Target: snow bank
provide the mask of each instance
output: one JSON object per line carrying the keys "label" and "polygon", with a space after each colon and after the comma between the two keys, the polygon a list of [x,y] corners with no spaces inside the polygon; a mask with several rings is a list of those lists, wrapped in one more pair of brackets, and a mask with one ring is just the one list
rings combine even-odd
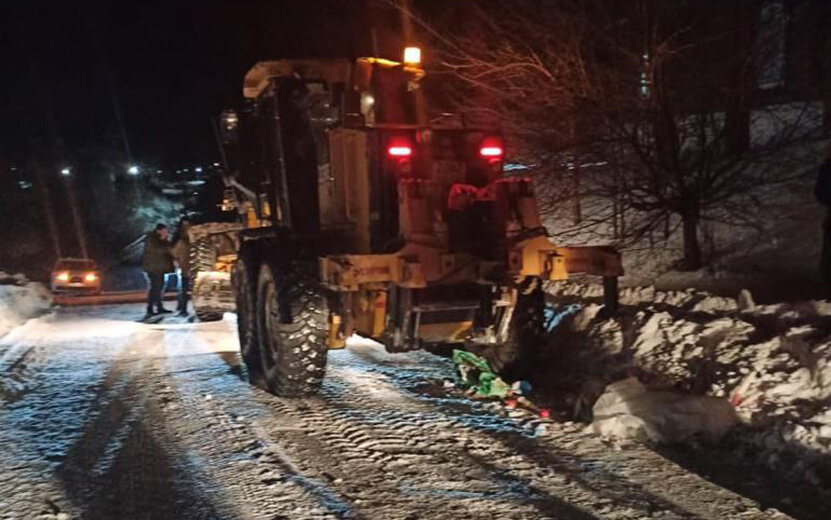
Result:
{"label": "snow bank", "polygon": [[25,276],[18,274],[13,276],[0,270],[0,336],[4,335],[14,328],[30,319],[46,312],[51,306],[51,294],[42,284],[29,281]]}
{"label": "snow bank", "polygon": [[[606,385],[633,374],[650,387],[730,400],[741,422],[748,426],[746,439],[759,448],[768,463],[775,465],[786,454],[797,453],[804,470],[805,460],[831,455],[831,345],[828,325],[831,303],[817,302],[755,306],[746,290],[737,299],[714,296],[701,291],[657,291],[652,286],[621,290],[621,315],[616,319],[606,319],[593,302],[561,321],[560,331],[554,330],[552,342],[557,343],[557,334],[566,334],[568,339],[557,347],[580,349],[585,367],[571,367],[593,378],[592,395],[581,395],[582,407],[591,406],[598,397],[598,376]],[[602,292],[596,284],[556,283],[547,287],[554,300],[572,302],[574,297],[597,298]]]}
{"label": "snow bank", "polygon": [[[717,296],[695,289],[658,291],[654,286],[624,287],[620,291],[620,304],[632,306],[643,304],[654,304],[678,307],[696,312],[713,313],[738,310],[740,302],[736,299]],[[567,282],[550,282],[546,288],[549,294],[559,297],[594,298],[602,298],[604,289],[600,283],[575,283]]]}

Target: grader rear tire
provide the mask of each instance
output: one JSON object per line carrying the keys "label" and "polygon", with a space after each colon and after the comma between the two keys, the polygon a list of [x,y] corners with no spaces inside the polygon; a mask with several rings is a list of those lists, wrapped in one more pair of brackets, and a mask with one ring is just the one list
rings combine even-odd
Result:
{"label": "grader rear tire", "polygon": [[238,248],[238,238],[235,232],[230,231],[222,232],[205,235],[191,243],[189,253],[189,261],[193,277],[200,271],[215,271],[217,259],[222,255],[236,253]]}
{"label": "grader rear tire", "polygon": [[189,259],[191,271],[194,278],[201,271],[212,271],[215,267],[218,254],[214,245],[210,238],[206,236],[198,240],[190,245],[189,254]]}
{"label": "grader rear tire", "polygon": [[[210,237],[206,236],[191,244],[189,252],[189,258],[192,280],[195,281],[197,276],[200,271],[213,271],[215,267],[218,256],[218,252],[214,243]],[[194,310],[198,319],[203,322],[211,322],[223,320],[223,313],[204,310],[199,308],[194,305]]]}
{"label": "grader rear tire", "polygon": [[273,394],[288,397],[295,397],[315,393],[320,388],[325,373],[328,351],[327,339],[328,329],[328,301],[311,269],[305,269],[295,265],[291,268],[278,270],[268,264],[260,268],[257,287],[257,300],[259,348],[266,389]]}

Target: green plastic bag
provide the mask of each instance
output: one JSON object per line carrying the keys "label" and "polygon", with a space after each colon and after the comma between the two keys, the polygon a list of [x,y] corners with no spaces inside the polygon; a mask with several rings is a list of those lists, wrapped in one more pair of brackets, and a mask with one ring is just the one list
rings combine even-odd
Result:
{"label": "green plastic bag", "polygon": [[511,389],[511,386],[504,382],[491,368],[486,360],[470,352],[459,350],[453,350],[453,360],[456,365],[461,377],[463,383],[472,388],[476,389],[475,395],[478,397],[505,397]]}

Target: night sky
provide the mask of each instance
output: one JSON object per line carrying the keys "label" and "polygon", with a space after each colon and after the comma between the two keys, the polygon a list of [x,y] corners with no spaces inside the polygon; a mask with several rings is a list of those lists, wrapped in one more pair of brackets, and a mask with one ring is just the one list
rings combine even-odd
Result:
{"label": "night sky", "polygon": [[134,161],[167,166],[214,159],[215,154],[209,118],[240,97],[243,73],[258,60],[283,57],[352,56],[367,54],[372,41],[366,29],[370,15],[362,0],[97,1],[4,2],[0,10],[0,56],[4,72],[0,90],[0,160],[24,160],[28,143],[63,143],[68,151],[106,146],[123,148],[115,106],[119,106]]}

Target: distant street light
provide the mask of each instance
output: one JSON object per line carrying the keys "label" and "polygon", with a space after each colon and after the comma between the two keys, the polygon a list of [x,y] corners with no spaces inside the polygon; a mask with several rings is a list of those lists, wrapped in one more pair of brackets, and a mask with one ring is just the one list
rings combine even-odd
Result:
{"label": "distant street light", "polygon": [[67,177],[71,176],[71,168],[67,167],[63,167],[60,172],[62,176]]}
{"label": "distant street light", "polygon": [[195,172],[198,173],[202,173],[203,170],[202,167],[198,166],[195,168]]}
{"label": "distant street light", "polygon": [[131,165],[127,170],[127,171],[129,174],[134,176],[139,174],[139,167],[135,165]]}
{"label": "distant street light", "polygon": [[224,110],[221,116],[223,125],[223,129],[227,132],[233,132],[237,127],[239,123],[238,115],[235,111],[231,110]]}

